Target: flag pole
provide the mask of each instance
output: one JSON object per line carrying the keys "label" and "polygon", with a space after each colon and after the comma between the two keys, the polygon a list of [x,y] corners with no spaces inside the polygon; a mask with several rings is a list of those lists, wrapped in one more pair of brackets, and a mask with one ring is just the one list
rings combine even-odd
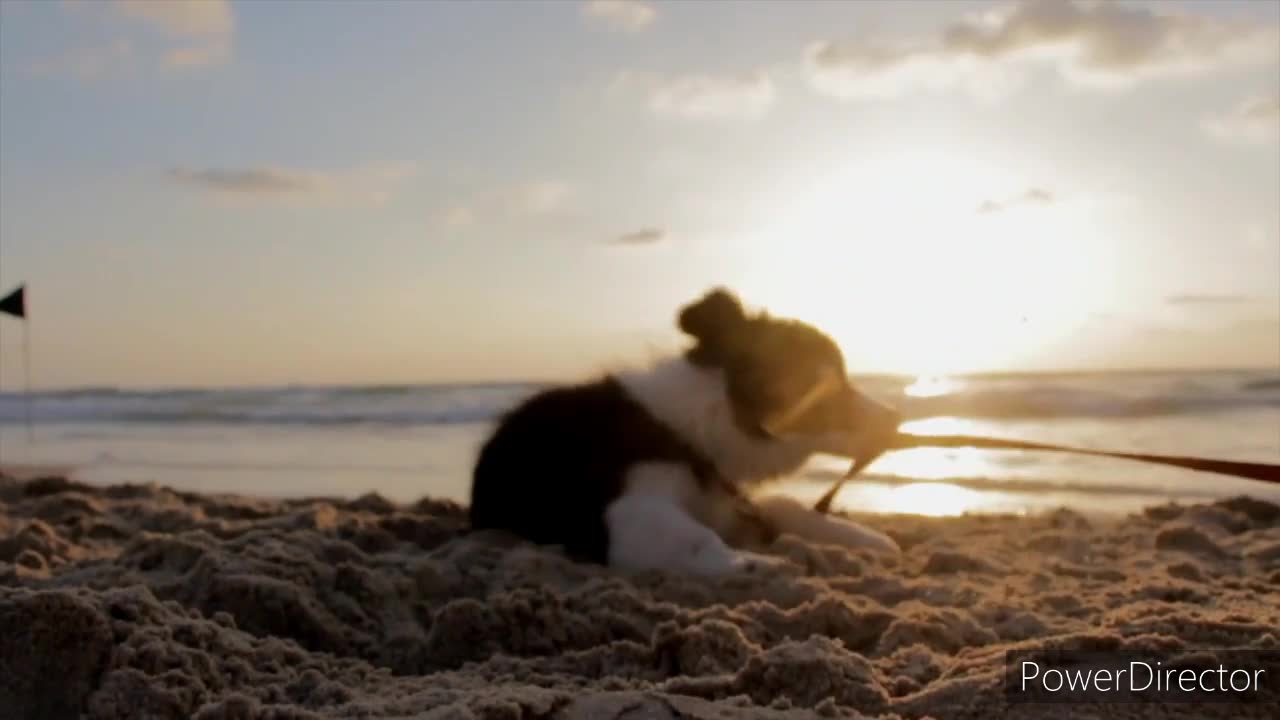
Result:
{"label": "flag pole", "polygon": [[24,343],[24,368],[25,382],[24,399],[27,440],[29,445],[34,443],[31,404],[31,364],[30,341],[30,320],[29,316],[24,319],[23,327]]}
{"label": "flag pole", "polygon": [[24,406],[28,444],[33,443],[33,433],[31,403],[31,361],[29,319],[26,300],[26,286],[23,282],[15,290],[0,298],[0,315],[11,315],[23,322],[23,348],[24,358],[23,362],[25,379],[24,396]]}

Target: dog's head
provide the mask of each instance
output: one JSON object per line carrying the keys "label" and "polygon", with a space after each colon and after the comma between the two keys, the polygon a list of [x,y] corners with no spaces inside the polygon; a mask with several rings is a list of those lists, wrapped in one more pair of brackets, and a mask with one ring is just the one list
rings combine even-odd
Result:
{"label": "dog's head", "polygon": [[748,313],[736,296],[724,289],[716,289],[679,311],[678,327],[697,341],[686,353],[693,365],[721,370],[736,424],[743,432],[762,441],[789,443],[811,448],[813,452],[826,452],[851,457],[879,451],[896,431],[901,418],[896,411],[866,396],[850,383],[841,349],[827,334],[810,325],[793,319],[775,318],[766,313]]}

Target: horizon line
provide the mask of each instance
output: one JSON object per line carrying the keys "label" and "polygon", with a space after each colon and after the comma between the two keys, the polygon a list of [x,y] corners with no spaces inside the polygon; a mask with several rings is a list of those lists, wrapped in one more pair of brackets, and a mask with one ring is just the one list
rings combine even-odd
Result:
{"label": "horizon line", "polygon": [[[54,394],[108,392],[256,391],[294,389],[395,388],[408,388],[552,385],[572,383],[578,380],[563,377],[553,378],[532,378],[508,379],[390,382],[332,382],[190,385],[134,385],[82,384],[31,388],[31,394]],[[1158,367],[1131,366],[1111,369],[1095,368],[1008,370],[992,370],[945,373],[855,372],[847,374],[852,379],[885,379],[906,380],[928,377],[959,379],[989,379],[1031,377],[1072,377],[1108,375],[1197,374],[1264,372],[1280,372],[1280,366]],[[22,396],[26,391],[22,388],[10,389],[0,388],[0,395]],[[590,379],[607,373],[586,373],[580,379]]]}

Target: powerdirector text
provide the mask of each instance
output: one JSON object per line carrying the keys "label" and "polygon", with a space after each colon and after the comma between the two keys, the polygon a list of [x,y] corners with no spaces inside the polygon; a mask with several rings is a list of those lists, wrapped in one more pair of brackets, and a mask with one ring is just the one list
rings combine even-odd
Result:
{"label": "powerdirector text", "polygon": [[1111,652],[1032,649],[1009,651],[1005,657],[1004,690],[1009,703],[1228,703],[1251,704],[1280,702],[1280,649],[1225,648],[1220,650],[1150,653],[1119,651]]}

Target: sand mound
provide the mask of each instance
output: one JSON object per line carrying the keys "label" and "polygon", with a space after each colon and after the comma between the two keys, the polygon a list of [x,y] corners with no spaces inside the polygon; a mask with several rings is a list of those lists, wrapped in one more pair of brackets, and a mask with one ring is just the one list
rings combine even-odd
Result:
{"label": "sand mound", "polygon": [[153,485],[91,487],[52,477],[26,481],[0,477],[0,716],[37,718],[316,718],[320,717],[581,718],[1044,717],[1275,717],[1276,708],[1256,705],[1008,705],[1001,686],[1005,652],[1029,649],[1221,654],[1280,648],[1280,507],[1244,498],[1196,507],[1163,506],[1116,523],[1092,522],[1066,511],[1037,518],[863,518],[900,541],[904,555],[884,557],[780,539],[772,550],[791,559],[790,568],[768,578],[703,581],[652,573],[628,575],[579,564],[495,533],[468,533],[462,507],[429,499],[404,508],[377,497],[278,501],[181,493]]}

